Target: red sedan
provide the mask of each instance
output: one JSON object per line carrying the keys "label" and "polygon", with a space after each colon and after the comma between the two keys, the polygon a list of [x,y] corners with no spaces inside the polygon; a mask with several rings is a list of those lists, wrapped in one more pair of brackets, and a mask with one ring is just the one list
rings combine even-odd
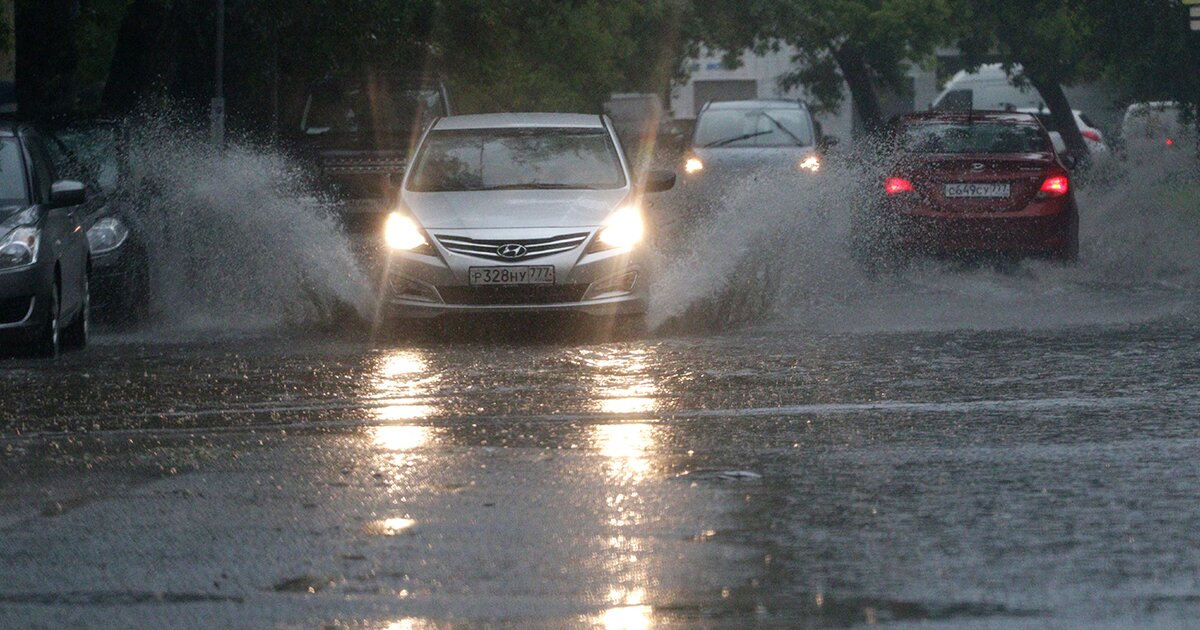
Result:
{"label": "red sedan", "polygon": [[1078,253],[1078,213],[1069,172],[1055,152],[1050,136],[1034,115],[1008,112],[925,112],[898,117],[893,131],[898,155],[882,183],[882,203],[876,204],[857,233],[865,239],[863,250],[870,260],[906,255],[996,254],[1073,261]]}

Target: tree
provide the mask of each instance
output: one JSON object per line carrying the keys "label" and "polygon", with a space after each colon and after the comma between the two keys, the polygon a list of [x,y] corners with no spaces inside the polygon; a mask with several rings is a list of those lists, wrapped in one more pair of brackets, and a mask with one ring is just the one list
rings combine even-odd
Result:
{"label": "tree", "polygon": [[1103,51],[1096,42],[1097,15],[1073,0],[963,0],[957,11],[974,29],[959,39],[959,47],[976,68],[985,57],[997,52],[1003,60],[1003,66],[1017,84],[1026,82],[1037,90],[1045,102],[1066,146],[1067,152],[1081,162],[1088,158],[1089,153],[1062,86],[1099,77],[1104,63]]}
{"label": "tree", "polygon": [[881,86],[902,91],[909,63],[930,57],[938,45],[952,40],[956,31],[951,28],[955,18],[950,0],[709,0],[696,3],[693,37],[698,43],[727,53],[727,62],[736,63],[744,49],[760,53],[779,50],[782,45],[791,45],[798,50],[796,69],[782,79],[784,87],[801,85],[807,88],[822,109],[834,110],[842,103],[843,83],[848,87],[858,114],[869,132],[879,128],[884,123],[878,90]]}
{"label": "tree", "polygon": [[18,0],[15,4],[15,45],[16,59],[15,78],[19,111],[34,115],[70,110],[74,105],[77,94],[77,74],[79,59],[77,44],[77,31],[79,15],[78,0]]}
{"label": "tree", "polygon": [[[451,3],[434,0],[227,0],[227,83],[230,115],[246,127],[257,128],[272,111],[272,86],[278,87],[283,101],[298,104],[306,86],[330,73],[358,75],[402,71],[440,76],[450,85],[459,110],[554,109],[596,111],[613,90],[634,89],[666,92],[667,80],[681,67],[682,43],[676,35],[684,0],[461,0]],[[92,0],[96,2],[126,2],[104,102],[114,110],[125,110],[150,94],[159,93],[200,104],[211,95],[213,0]]]}
{"label": "tree", "polygon": [[1187,7],[1170,0],[1094,0],[1087,3],[1087,9],[1094,16],[1096,48],[1104,51],[1104,77],[1121,89],[1121,98],[1126,101],[1175,101],[1200,106],[1200,35],[1190,32]]}

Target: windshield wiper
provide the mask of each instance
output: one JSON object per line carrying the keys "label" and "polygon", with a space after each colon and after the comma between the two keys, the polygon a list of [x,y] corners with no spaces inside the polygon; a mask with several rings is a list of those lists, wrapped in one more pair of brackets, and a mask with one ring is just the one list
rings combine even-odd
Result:
{"label": "windshield wiper", "polygon": [[473,190],[518,190],[523,189],[546,190],[571,190],[575,189],[592,190],[598,189],[598,187],[593,185],[572,184],[550,183],[529,182],[527,183],[508,184],[477,188]]}
{"label": "windshield wiper", "polygon": [[791,138],[797,146],[806,146],[804,142],[797,136],[783,125],[780,121],[765,112],[762,112],[762,116],[766,118],[778,128]]}
{"label": "windshield wiper", "polygon": [[724,139],[716,141],[703,145],[703,148],[709,148],[721,146],[735,142],[773,133],[772,131],[760,131],[745,134],[738,136]]}

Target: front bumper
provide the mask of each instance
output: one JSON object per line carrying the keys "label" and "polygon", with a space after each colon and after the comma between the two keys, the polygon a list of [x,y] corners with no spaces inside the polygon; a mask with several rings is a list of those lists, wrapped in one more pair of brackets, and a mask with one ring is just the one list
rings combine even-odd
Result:
{"label": "front bumper", "polygon": [[[483,313],[575,313],[601,317],[643,314],[647,311],[649,275],[643,247],[585,253],[596,232],[593,227],[587,240],[573,250],[543,257],[507,263],[451,252],[433,238],[433,255],[393,252],[386,261],[383,281],[384,301],[390,316],[402,318],[425,319],[446,315]],[[503,267],[508,266],[554,266],[555,285],[536,285],[472,287],[469,280],[471,267]],[[496,239],[537,238],[570,231],[559,228],[548,230],[493,230],[483,231],[459,230],[451,235]],[[447,231],[433,230],[445,236]]]}
{"label": "front bumper", "polygon": [[48,316],[48,310],[53,302],[53,267],[39,263],[29,268],[13,271],[0,272],[0,345],[10,340],[27,341],[33,338],[40,331]]}

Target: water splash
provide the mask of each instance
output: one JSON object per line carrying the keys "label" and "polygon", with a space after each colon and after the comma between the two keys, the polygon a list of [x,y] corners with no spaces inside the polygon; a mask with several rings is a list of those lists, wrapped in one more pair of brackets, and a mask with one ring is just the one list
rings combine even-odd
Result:
{"label": "water splash", "polygon": [[300,166],[280,153],[236,141],[220,152],[166,113],[143,116],[132,126],[128,151],[131,165],[130,199],[149,250],[154,310],[160,327],[188,330],[244,330],[329,322],[351,311],[366,319],[374,312],[370,286],[333,211],[334,205],[317,197]]}
{"label": "water splash", "polygon": [[883,179],[885,160],[864,152],[832,160],[818,178],[788,170],[745,171],[711,188],[694,187],[675,196],[673,212],[699,218],[700,224],[665,254],[654,288],[651,323],[668,331],[710,331],[745,325],[839,332],[1023,328],[1034,329],[1093,324],[1135,323],[1189,313],[1200,294],[1200,190],[1194,157],[1177,152],[1130,160],[1103,160],[1077,181],[1081,223],[1080,264],[1069,267],[1033,260],[1002,268],[921,261],[898,273],[872,277],[851,256],[852,215]]}

